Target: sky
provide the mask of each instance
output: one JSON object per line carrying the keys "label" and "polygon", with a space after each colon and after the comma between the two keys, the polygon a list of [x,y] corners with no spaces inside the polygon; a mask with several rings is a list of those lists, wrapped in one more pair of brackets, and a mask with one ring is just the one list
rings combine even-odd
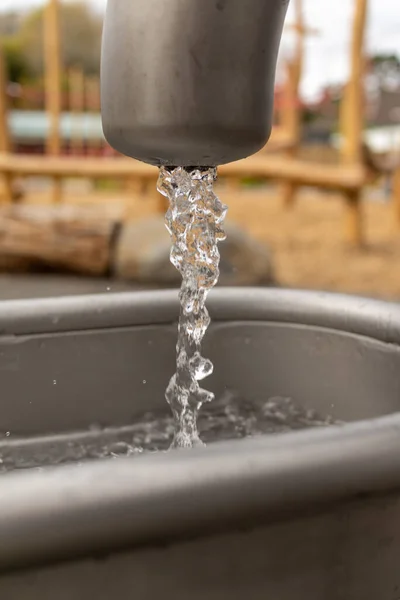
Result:
{"label": "sky", "polygon": [[[305,69],[302,86],[303,94],[311,99],[324,84],[344,81],[348,72],[348,53],[351,29],[351,16],[354,9],[354,0],[304,0],[305,18],[309,26],[318,30],[318,35],[309,36],[306,46]],[[367,45],[370,52],[384,51],[397,52],[400,56],[400,0],[370,0],[369,21],[367,37]],[[0,0],[0,12],[11,8],[15,10],[29,8],[43,4],[43,0]],[[106,0],[86,0],[88,4],[102,11],[106,4]],[[281,53],[290,52],[290,34],[285,34]],[[288,23],[291,18],[291,10],[289,10]]]}

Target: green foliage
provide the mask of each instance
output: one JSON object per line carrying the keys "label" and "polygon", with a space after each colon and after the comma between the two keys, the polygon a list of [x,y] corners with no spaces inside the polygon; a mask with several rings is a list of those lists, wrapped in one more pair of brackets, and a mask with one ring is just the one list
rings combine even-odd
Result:
{"label": "green foliage", "polygon": [[[93,13],[84,1],[77,1],[60,4],[60,14],[62,55],[63,65],[66,70],[69,66],[80,65],[87,74],[98,73],[101,41],[102,20],[97,14]],[[18,29],[10,36],[6,38],[6,46],[7,60],[12,77],[17,81],[31,74],[34,78],[42,78],[44,66],[43,39],[43,7],[30,12],[20,20]]]}
{"label": "green foliage", "polygon": [[2,47],[4,54],[8,76],[10,81],[21,83],[27,79],[30,74],[30,70],[21,47],[20,40],[16,37],[5,38],[2,44]]}
{"label": "green foliage", "polygon": [[317,121],[319,115],[318,114],[315,110],[311,110],[307,108],[305,108],[302,113],[302,123],[305,125],[309,125]]}
{"label": "green foliage", "polygon": [[387,89],[392,87],[397,88],[400,84],[400,59],[396,54],[390,53],[381,53],[373,56],[370,61],[373,78],[375,78],[380,89]]}
{"label": "green foliage", "polygon": [[110,192],[114,192],[121,191],[123,188],[121,181],[114,179],[98,179],[94,181],[94,189],[97,191],[106,192],[106,191]]}
{"label": "green foliage", "polygon": [[35,77],[41,75],[43,71],[43,10],[41,9],[32,12],[27,15],[22,22],[18,37],[24,57],[28,64],[31,72]]}

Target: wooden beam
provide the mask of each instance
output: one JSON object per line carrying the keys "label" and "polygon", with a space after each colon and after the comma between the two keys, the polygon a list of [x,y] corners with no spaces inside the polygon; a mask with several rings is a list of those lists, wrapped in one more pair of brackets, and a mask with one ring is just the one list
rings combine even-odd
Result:
{"label": "wooden beam", "polygon": [[[61,83],[62,76],[61,65],[60,29],[59,16],[59,4],[58,0],[49,0],[44,11],[44,49],[46,109],[48,117],[49,127],[47,141],[47,153],[51,156],[60,156],[62,147],[61,144],[60,125],[62,106]],[[61,199],[61,180],[55,179],[53,183],[53,201],[58,203]]]}
{"label": "wooden beam", "polygon": [[[360,165],[321,165],[306,161],[278,156],[269,156],[255,155],[255,156],[219,167],[219,172],[222,177],[231,177],[236,178],[251,177],[269,179],[281,181],[292,181],[297,184],[338,190],[356,190],[364,185],[366,176],[364,168]],[[132,159],[122,158],[115,159],[93,158],[88,158],[83,161],[77,158],[70,158],[16,155],[15,156],[4,154],[0,156],[0,171],[17,175],[45,176],[62,178],[71,177],[94,178],[125,178],[134,177],[144,180],[156,180],[158,176],[158,168]]]}

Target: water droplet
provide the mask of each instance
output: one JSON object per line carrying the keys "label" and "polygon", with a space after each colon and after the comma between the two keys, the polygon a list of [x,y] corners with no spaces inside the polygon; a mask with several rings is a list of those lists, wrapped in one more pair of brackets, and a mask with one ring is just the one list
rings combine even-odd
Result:
{"label": "water droplet", "polygon": [[108,293],[109,292],[111,291],[111,287],[108,287],[106,288]]}
{"label": "water droplet", "polygon": [[57,380],[53,380],[53,385],[57,385]]}
{"label": "water droplet", "polygon": [[8,431],[5,433],[6,437],[10,437],[11,433],[12,432]]}
{"label": "water droplet", "polygon": [[143,380],[143,384],[146,384],[148,382],[145,380]]}

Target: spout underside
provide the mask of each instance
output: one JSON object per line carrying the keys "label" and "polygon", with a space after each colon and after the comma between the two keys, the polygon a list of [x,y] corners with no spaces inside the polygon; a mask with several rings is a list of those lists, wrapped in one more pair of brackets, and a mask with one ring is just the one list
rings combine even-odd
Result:
{"label": "spout underside", "polygon": [[267,142],[271,129],[274,84],[277,55],[288,2],[279,0],[194,0],[190,2],[179,0],[109,0],[103,38],[102,77],[102,109],[104,133],[110,144],[124,154],[155,165],[214,166],[243,158],[258,151]]}

